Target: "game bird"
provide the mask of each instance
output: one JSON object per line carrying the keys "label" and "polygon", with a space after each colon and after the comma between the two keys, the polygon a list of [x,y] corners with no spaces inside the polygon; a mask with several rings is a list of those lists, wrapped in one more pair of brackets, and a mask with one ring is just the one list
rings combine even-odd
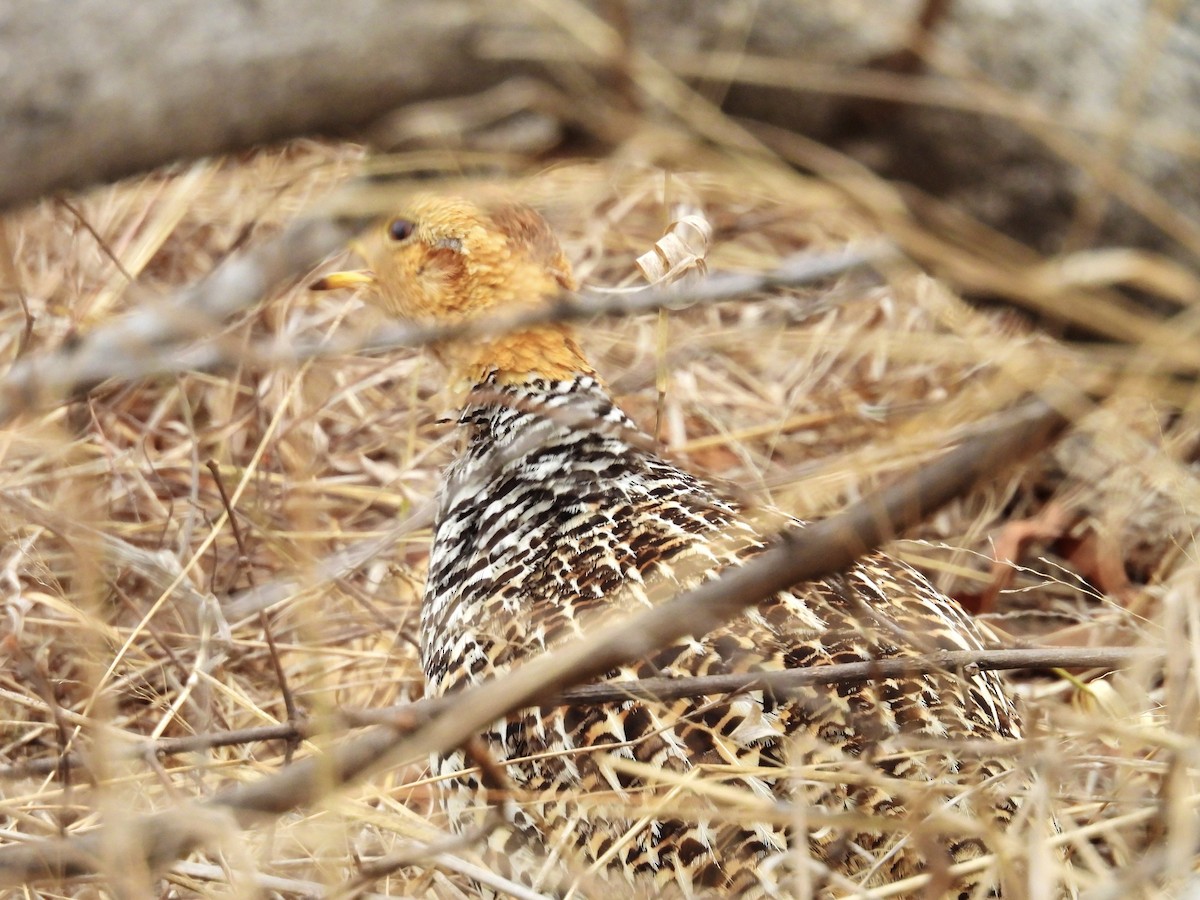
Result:
{"label": "game bird", "polygon": [[[553,896],[840,895],[932,872],[932,885],[901,890],[900,896],[996,897],[1004,889],[988,871],[960,876],[950,867],[994,851],[1018,808],[1009,742],[1020,735],[1017,711],[1002,682],[991,672],[945,672],[796,689],[780,697],[765,691],[655,702],[644,700],[523,710],[498,721],[480,737],[507,780],[507,801],[459,751],[433,760],[445,811],[455,830],[478,833],[481,852],[500,873]],[[493,678],[588,632],[596,622],[655,604],[756,556],[771,539],[761,517],[663,458],[615,402],[566,323],[548,322],[513,333],[435,345],[453,386],[462,447],[445,474],[420,617],[420,654],[429,696],[443,697]],[[839,575],[774,595],[713,632],[678,641],[607,675],[611,680],[738,673],[923,656],[934,650],[981,650],[994,638],[913,568],[881,552]],[[369,282],[368,296],[389,315],[414,324],[454,323],[532,308],[578,286],[556,237],[539,213],[502,195],[482,192],[471,199],[417,193],[357,242],[370,271],[329,275],[315,286],[327,289]]]}

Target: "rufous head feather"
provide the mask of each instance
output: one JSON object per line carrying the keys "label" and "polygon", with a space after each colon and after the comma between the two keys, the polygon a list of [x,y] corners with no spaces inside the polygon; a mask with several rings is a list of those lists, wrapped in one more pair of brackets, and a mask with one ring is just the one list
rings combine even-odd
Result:
{"label": "rufous head feather", "polygon": [[[319,280],[313,287],[327,289],[371,282],[371,299],[392,317],[423,324],[450,323],[542,304],[563,290],[574,290],[577,286],[569,263],[544,217],[527,206],[496,196],[477,201],[422,193],[411,197],[401,210],[370,230],[354,245],[371,267],[368,273],[336,273]],[[494,373],[501,381],[518,381],[538,376],[556,379],[591,370],[568,328],[551,323],[487,342],[439,347],[439,353],[461,376],[475,381]]]}

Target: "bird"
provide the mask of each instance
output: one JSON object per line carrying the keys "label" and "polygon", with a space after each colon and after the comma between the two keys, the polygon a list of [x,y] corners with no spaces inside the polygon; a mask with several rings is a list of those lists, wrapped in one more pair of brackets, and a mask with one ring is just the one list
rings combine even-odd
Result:
{"label": "bird", "polygon": [[[934,672],[797,690],[778,696],[766,691],[655,702],[643,699],[520,710],[500,719],[479,738],[506,779],[506,801],[493,803],[496,785],[460,750],[433,759],[442,807],[456,831],[478,830],[482,854],[501,874],[550,895],[746,896],[837,896],[931,872],[946,896],[999,896],[998,875],[954,875],[949,866],[988,854],[1020,809],[1012,754],[1003,750],[1022,735],[1016,701],[994,672]],[[428,697],[448,697],[589,633],[595,622],[646,608],[756,557],[772,540],[761,515],[665,458],[618,405],[567,322],[548,320],[508,333],[443,340],[432,349],[446,367],[462,447],[444,474],[419,621],[419,649]],[[313,286],[326,289],[366,285],[366,296],[390,318],[423,325],[449,325],[536,308],[578,288],[571,265],[543,215],[507,194],[481,189],[467,196],[415,191],[354,244],[368,269],[330,274]],[[711,632],[677,641],[606,675],[608,681],[737,673],[921,656],[933,650],[979,650],[996,637],[908,564],[877,551],[841,574],[779,593]],[[901,896],[934,896],[917,887]]]}

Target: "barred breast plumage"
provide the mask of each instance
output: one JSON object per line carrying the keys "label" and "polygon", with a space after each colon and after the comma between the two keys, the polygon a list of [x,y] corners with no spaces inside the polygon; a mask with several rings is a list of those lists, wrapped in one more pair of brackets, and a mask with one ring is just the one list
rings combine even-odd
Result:
{"label": "barred breast plumage", "polygon": [[[602,891],[612,880],[645,894],[727,892],[839,895],[980,855],[1016,811],[1005,756],[985,749],[1019,734],[1015,707],[995,675],[944,673],[804,689],[780,699],[760,691],[738,696],[531,709],[498,721],[482,738],[505,772],[514,794],[502,807],[505,824],[486,833],[488,860],[506,873],[550,893]],[[446,474],[421,616],[420,652],[430,695],[444,695],[481,682],[587,632],[596,620],[656,602],[759,553],[767,539],[747,513],[704,483],[662,459],[611,399],[564,327],[543,325],[535,331],[437,350],[466,388],[459,422],[466,444]],[[986,637],[972,620],[909,566],[877,553],[842,575],[777,595],[715,632],[663,648],[652,657],[608,674],[611,679],[729,673],[914,656],[934,649],[981,649]],[[393,314],[420,321],[461,319],[507,304],[531,303],[572,285],[569,267],[540,216],[505,200],[475,202],[421,195],[363,242],[380,303]],[[435,761],[446,809],[455,828],[487,824],[491,802],[481,775],[458,752]],[[945,881],[952,894],[971,889],[972,880]]]}

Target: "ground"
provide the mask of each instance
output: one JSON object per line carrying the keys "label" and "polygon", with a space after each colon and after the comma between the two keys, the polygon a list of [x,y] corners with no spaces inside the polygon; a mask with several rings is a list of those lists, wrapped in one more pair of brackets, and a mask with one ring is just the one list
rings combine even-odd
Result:
{"label": "ground", "polygon": [[[231,364],[215,370],[107,380],[74,399],[39,403],[0,431],[0,503],[6,540],[0,558],[6,613],[0,693],[4,839],[48,836],[176,803],[264,775],[312,746],[231,736],[228,745],[176,755],[145,754],[146,741],[230,732],[346,709],[379,708],[421,696],[414,632],[430,529],[419,515],[456,443],[442,416],[449,402],[437,363],[417,352],[325,355],[291,368],[256,364],[247,351],[261,341],[369,334],[378,322],[353,293],[311,293],[304,278],[218,326]],[[1200,819],[1200,721],[1194,665],[1200,654],[1200,612],[1192,538],[1200,503],[1194,460],[1198,420],[1182,388],[1132,374],[1048,456],[1007,472],[926,524],[896,549],[1005,633],[1051,643],[1142,646],[1169,654],[1166,669],[1154,662],[1117,673],[1061,671],[1013,676],[1027,708],[1028,758],[1044,777],[1041,797],[1076,855],[1075,883],[1098,896],[1175,896],[1192,872]],[[1136,354],[1057,342],[1007,307],[982,311],[910,264],[692,311],[584,323],[583,342],[625,409],[680,464],[716,480],[749,505],[772,505],[805,519],[827,515],[930,458],[989,414],[1051,378],[1107,369],[1138,373]],[[2,235],[9,299],[0,315],[0,353],[6,361],[50,353],[202,276],[227,255],[268,237],[359,164],[357,146],[300,142],[237,159],[199,162],[9,215]],[[514,181],[509,189],[545,210],[586,288],[629,289],[644,283],[635,264],[685,213],[703,216],[714,232],[703,262],[709,271],[766,269],[794,251],[837,249],[878,237],[874,216],[825,183],[793,174],[749,170],[704,157],[670,174],[634,154],[616,162],[558,164]],[[469,850],[440,834],[421,760],[414,760],[262,828],[237,833],[168,872],[158,889],[165,895],[304,894],[353,884],[361,865],[384,856],[393,863],[361,884],[376,894],[470,891]],[[989,596],[996,543],[1020,565],[1014,580]],[[54,767],[63,747],[87,756],[63,784]],[[281,583],[295,583],[260,617],[253,598]],[[336,562],[373,539],[380,544],[361,566]],[[110,881],[136,886],[144,872],[107,871]],[[72,883],[64,892],[84,897],[107,889]],[[230,526],[222,488],[237,515],[238,533]]]}

